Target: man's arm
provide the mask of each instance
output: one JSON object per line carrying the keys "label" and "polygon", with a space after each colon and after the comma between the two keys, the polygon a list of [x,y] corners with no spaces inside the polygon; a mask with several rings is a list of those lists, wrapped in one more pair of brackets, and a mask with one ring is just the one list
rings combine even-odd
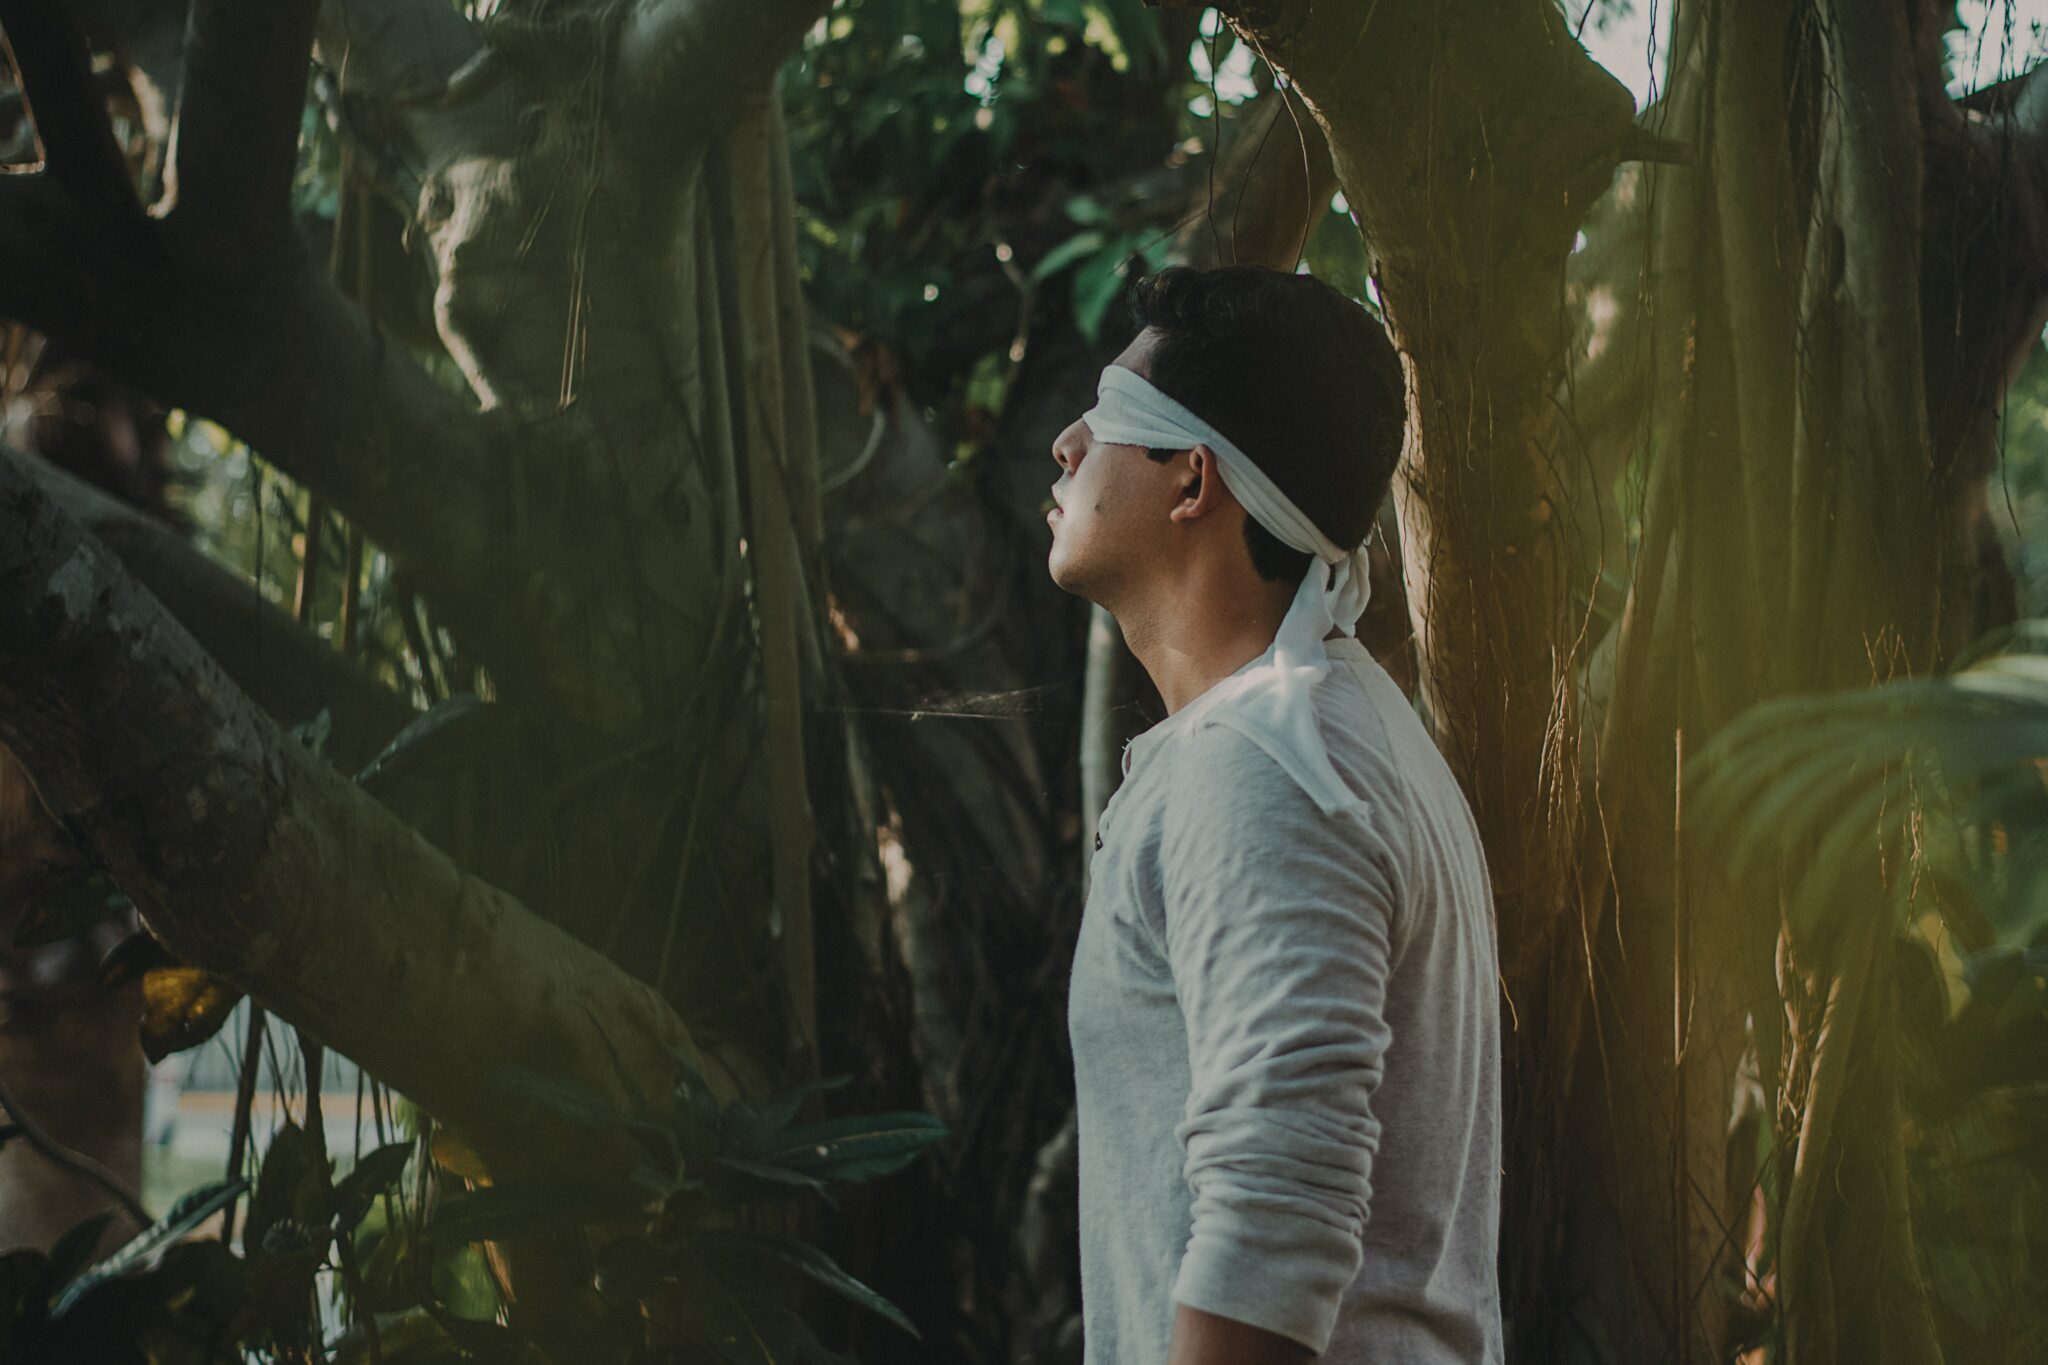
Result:
{"label": "man's arm", "polygon": [[1168,1365],[1306,1365],[1316,1354],[1307,1346],[1274,1332],[1181,1304],[1177,1305]]}
{"label": "man's arm", "polygon": [[1184,1119],[1177,1127],[1191,1199],[1189,1240],[1174,1284],[1176,1350],[1207,1365],[1227,1346],[1265,1352],[1230,1356],[1231,1364],[1304,1360],[1328,1348],[1342,1296],[1359,1270],[1380,1126],[1371,1109],[1390,1036],[1383,1014],[1398,866],[1379,817],[1328,816],[1251,741],[1217,726],[1194,742],[1186,797],[1170,814],[1160,842],[1165,946],[1186,1029],[1191,1083]]}

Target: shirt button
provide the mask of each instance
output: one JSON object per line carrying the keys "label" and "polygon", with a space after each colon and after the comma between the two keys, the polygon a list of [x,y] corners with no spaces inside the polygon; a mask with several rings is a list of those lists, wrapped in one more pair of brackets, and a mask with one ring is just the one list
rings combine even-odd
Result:
{"label": "shirt button", "polygon": [[1093,845],[1095,850],[1100,851],[1103,847],[1103,840],[1099,831],[1095,834]]}

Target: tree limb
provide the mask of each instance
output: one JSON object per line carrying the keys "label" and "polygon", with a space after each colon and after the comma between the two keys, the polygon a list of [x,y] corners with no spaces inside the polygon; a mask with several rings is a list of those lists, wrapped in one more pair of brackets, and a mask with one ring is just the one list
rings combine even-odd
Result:
{"label": "tree limb", "polygon": [[[639,0],[628,14],[619,40],[618,69],[623,101],[634,110],[633,121],[699,132],[706,120],[730,103],[732,92],[766,82],[805,32],[829,7],[824,0]],[[655,138],[647,149],[663,156],[674,147]]]}
{"label": "tree limb", "polygon": [[176,204],[185,212],[219,227],[259,236],[291,233],[289,199],[305,97],[309,53],[319,0],[191,0],[185,46],[185,76],[172,133],[169,181]]}
{"label": "tree limb", "polygon": [[253,584],[220,567],[172,529],[73,476],[48,461],[0,446],[0,462],[29,480],[78,521],[119,559],[126,570],[173,614],[246,694],[282,725],[306,721],[326,707],[333,721],[327,751],[345,771],[361,767],[415,714],[408,703],[266,599]]}
{"label": "tree limb", "polygon": [[577,506],[562,488],[571,470],[560,457],[586,438],[573,415],[536,429],[506,413],[481,413],[384,340],[357,307],[339,295],[296,241],[265,251],[233,251],[203,220],[143,220],[156,250],[127,252],[102,222],[45,177],[0,177],[0,248],[7,249],[10,268],[0,275],[0,311],[64,341],[164,404],[184,407],[218,420],[295,478],[315,487],[409,567],[450,625],[514,680],[522,657],[530,657],[535,628],[571,617],[547,572],[553,558],[513,521],[515,491],[544,507]]}
{"label": "tree limb", "polygon": [[11,1120],[19,1135],[50,1163],[98,1188],[130,1217],[138,1228],[149,1228],[154,1221],[141,1202],[139,1196],[128,1188],[115,1173],[89,1155],[66,1146],[41,1127],[17,1102],[4,1083],[0,1081],[0,1110]]}
{"label": "tree limb", "polygon": [[466,875],[358,788],[290,740],[239,692],[185,630],[118,568],[109,553],[12,464],[0,463],[0,619],[10,623],[0,655],[0,738],[21,758],[54,816],[111,872],[157,935],[181,955],[251,992],[288,1020],[351,1057],[481,1144],[504,1169],[548,1169],[557,1179],[618,1181],[635,1161],[629,1140],[568,1125],[477,1058],[514,1056],[523,1070],[601,1090],[624,1112],[647,1112],[660,1102],[677,1055],[695,1055],[681,1022],[653,991],[495,888]]}

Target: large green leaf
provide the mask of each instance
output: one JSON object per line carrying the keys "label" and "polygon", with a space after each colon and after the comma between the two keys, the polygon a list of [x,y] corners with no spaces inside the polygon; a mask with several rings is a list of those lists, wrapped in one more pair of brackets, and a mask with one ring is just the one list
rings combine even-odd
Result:
{"label": "large green leaf", "polygon": [[1102,248],[1105,242],[1104,232],[1090,228],[1074,234],[1056,246],[1037,262],[1028,274],[1029,281],[1034,285],[1042,283],[1061,271]]}
{"label": "large green leaf", "polygon": [[827,1120],[786,1129],[773,1144],[743,1157],[759,1165],[779,1166],[823,1179],[853,1181],[871,1179],[903,1168],[926,1148],[950,1135],[947,1127],[934,1116],[920,1112],[891,1112]]}
{"label": "large green leaf", "polygon": [[61,1316],[87,1291],[102,1281],[123,1275],[147,1273],[158,1266],[170,1249],[237,1197],[248,1185],[244,1179],[211,1183],[182,1196],[159,1221],[70,1283],[55,1304],[54,1312]]}
{"label": "large green leaf", "polygon": [[[2048,656],[1994,655],[1949,678],[1904,681],[1857,693],[1780,699],[1754,708],[1731,724],[1688,765],[1688,822],[1701,848],[1718,857],[1735,878],[1787,886],[1794,931],[1824,938],[1836,917],[1883,895],[1880,867],[1894,868],[1891,884],[1901,889],[1912,880],[1895,873],[1915,857],[1955,884],[1965,885],[2009,941],[2023,940],[2048,921],[2048,793],[2039,763],[2048,757]],[[1985,861],[1966,850],[1991,845],[2020,849]],[[1973,837],[1971,830],[1997,831],[1993,841]],[[1892,892],[1892,909],[1905,909],[1904,895]],[[2034,642],[2040,633],[2021,632],[2015,638]]]}
{"label": "large green leaf", "polygon": [[489,705],[472,693],[457,693],[440,702],[404,726],[375,758],[356,774],[356,781],[374,791],[390,782],[417,772],[433,775],[460,768],[479,747],[488,743],[486,726],[493,713]]}
{"label": "large green leaf", "polygon": [[707,1231],[692,1235],[689,1244],[702,1260],[719,1267],[731,1279],[731,1272],[758,1280],[780,1275],[793,1276],[817,1284],[895,1324],[912,1337],[921,1337],[913,1322],[896,1305],[842,1269],[824,1251],[792,1239],[733,1232]]}
{"label": "large green leaf", "polygon": [[346,1236],[366,1214],[375,1198],[398,1183],[415,1147],[412,1142],[399,1142],[385,1145],[365,1154],[336,1185],[333,1198],[335,1226],[338,1232]]}
{"label": "large green leaf", "polygon": [[289,1119],[276,1132],[261,1162],[244,1232],[244,1246],[253,1248],[263,1245],[273,1228],[289,1224],[302,1238],[328,1226],[331,1218],[331,1166],[316,1136]]}
{"label": "large green leaf", "polygon": [[60,1236],[48,1255],[45,1267],[45,1297],[54,1299],[59,1290],[91,1263],[95,1251],[107,1227],[115,1215],[113,1211],[107,1210],[91,1216],[76,1224]]}
{"label": "large green leaf", "polygon": [[842,1088],[851,1083],[851,1077],[842,1075],[813,1081],[761,1102],[735,1100],[724,1109],[724,1127],[734,1149],[746,1151],[760,1150],[793,1122],[806,1100]]}

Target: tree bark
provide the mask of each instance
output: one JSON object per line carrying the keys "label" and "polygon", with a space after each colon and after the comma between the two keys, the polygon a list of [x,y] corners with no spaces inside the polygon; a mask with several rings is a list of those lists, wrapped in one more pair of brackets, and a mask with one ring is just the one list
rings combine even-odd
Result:
{"label": "tree bark", "polygon": [[516,1068],[575,1079],[608,1095],[626,1112],[655,1112],[676,1053],[698,1059],[677,1017],[649,989],[457,867],[266,720],[199,647],[73,520],[10,466],[0,466],[0,518],[19,530],[0,548],[0,617],[17,623],[0,658],[0,734],[33,774],[42,799],[75,840],[112,872],[151,928],[175,952],[218,973],[414,1097],[505,1168],[617,1181],[631,1168],[631,1146],[617,1134],[578,1129],[539,1107],[503,1068],[478,1067],[478,1057],[516,1057]]}

